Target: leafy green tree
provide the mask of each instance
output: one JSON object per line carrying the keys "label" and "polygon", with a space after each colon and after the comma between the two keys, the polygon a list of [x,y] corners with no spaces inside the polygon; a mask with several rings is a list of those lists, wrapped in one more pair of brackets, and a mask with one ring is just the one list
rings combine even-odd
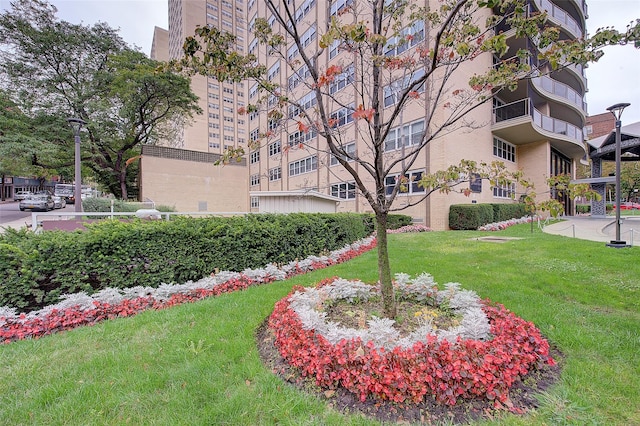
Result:
{"label": "leafy green tree", "polygon": [[68,149],[68,130],[65,119],[40,113],[30,117],[23,113],[19,106],[10,100],[4,91],[0,90],[0,176],[37,176],[42,182],[53,175],[65,174],[67,167],[73,165],[73,159]]}
{"label": "leafy green tree", "polygon": [[640,163],[635,161],[633,162],[628,162],[622,165],[621,172],[621,192],[624,199],[631,200],[636,200],[640,195]]}
{"label": "leafy green tree", "polygon": [[[430,2],[431,8],[420,7],[407,0],[374,0],[347,2],[339,13],[327,22],[318,22],[319,47],[314,50],[304,38],[302,22],[296,14],[296,2],[265,1],[270,16],[279,26],[279,32],[265,19],[255,19],[255,35],[271,55],[280,57],[293,73],[305,66],[304,83],[315,97],[315,107],[308,108],[288,96],[288,90],[269,81],[264,64],[257,63],[253,55],[244,56],[235,51],[233,37],[214,28],[200,26],[184,45],[184,59],[171,65],[176,69],[214,77],[221,81],[249,79],[256,82],[262,94],[259,102],[248,106],[240,112],[254,113],[265,111],[269,126],[247,146],[252,150],[279,137],[277,129],[295,125],[300,132],[314,131],[324,139],[326,154],[332,154],[349,173],[375,213],[378,233],[378,265],[385,315],[395,317],[395,304],[387,248],[387,218],[395,197],[402,191],[403,181],[388,193],[384,182],[392,171],[404,177],[426,146],[433,140],[458,129],[475,127],[465,119],[500,91],[516,89],[520,80],[543,74],[572,63],[583,63],[599,59],[603,45],[626,43],[640,38],[640,25],[636,24],[623,33],[607,28],[584,40],[560,40],[558,29],[546,23],[546,14],[530,14],[525,0],[442,0]],[[385,154],[385,141],[404,109],[419,107],[426,111],[424,135],[396,155]],[[351,113],[367,148],[355,153],[347,151],[348,140],[331,112],[336,106],[349,107],[340,96],[331,90],[332,83],[346,78],[355,95],[356,101]],[[479,56],[503,58],[507,50],[507,37],[501,29],[506,25],[515,31],[517,37],[528,38],[538,49],[513,51],[513,59],[500,61],[488,69],[480,69],[463,87],[452,87],[455,75]],[[315,58],[331,46],[351,52],[356,78],[345,77],[343,66],[333,65],[324,69]],[[225,161],[245,154],[241,147],[226,151]],[[423,178],[421,184],[428,188],[427,197],[437,180],[432,176]],[[288,47],[295,44],[300,59],[287,60]],[[452,173],[447,176],[457,182],[470,177]],[[390,87],[393,92],[393,105],[384,105]],[[410,43],[418,46],[412,49],[405,48]],[[503,183],[507,176],[495,177]],[[531,68],[534,63],[543,66]]]}
{"label": "leafy green tree", "polygon": [[[141,145],[173,138],[178,125],[200,111],[196,97],[190,89],[188,79],[174,73],[165,71],[157,72],[158,64],[140,52],[130,49],[113,28],[102,22],[92,26],[77,25],[57,20],[55,7],[43,0],[18,0],[11,3],[12,8],[0,15],[0,74],[5,82],[4,89],[25,115],[33,119],[39,116],[82,118],[87,124],[81,140],[83,165],[93,170],[97,179],[115,195],[126,199],[135,179],[135,167],[130,160],[140,155]],[[73,138],[67,124],[58,119],[56,123],[62,126],[55,134],[65,133],[66,147],[72,152]]]}

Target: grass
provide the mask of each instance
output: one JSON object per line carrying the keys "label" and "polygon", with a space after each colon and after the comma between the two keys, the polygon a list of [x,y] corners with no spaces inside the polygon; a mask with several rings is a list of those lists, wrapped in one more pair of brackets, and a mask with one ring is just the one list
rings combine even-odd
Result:
{"label": "grass", "polygon": [[[161,311],[145,313],[39,339],[0,346],[0,424],[23,425],[187,425],[198,424],[233,425],[370,425],[379,424],[356,415],[342,415],[326,403],[288,386],[264,368],[259,359],[254,340],[255,330],[270,313],[275,302],[286,295],[294,284],[311,285],[325,277],[336,276],[376,281],[376,257],[375,250],[347,263],[292,279]],[[565,354],[561,381],[541,396],[539,409],[522,417],[507,415],[484,423],[512,425],[549,424],[590,424],[619,425],[640,424],[640,248],[612,249],[602,244],[529,231],[529,225],[519,225],[491,235],[523,238],[503,243],[477,241],[480,232],[441,232],[390,235],[391,266],[394,272],[431,273],[440,284],[454,280],[501,304],[538,326],[549,340]]]}

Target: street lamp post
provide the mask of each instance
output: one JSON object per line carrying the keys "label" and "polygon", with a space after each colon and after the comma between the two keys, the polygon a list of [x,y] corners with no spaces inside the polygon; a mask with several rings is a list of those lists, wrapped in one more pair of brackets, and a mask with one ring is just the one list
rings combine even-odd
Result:
{"label": "street lamp post", "polygon": [[618,103],[606,109],[613,114],[615,121],[615,161],[616,165],[615,180],[615,191],[616,235],[615,240],[610,242],[607,246],[616,248],[623,247],[627,247],[626,241],[621,240],[620,230],[621,222],[620,213],[621,207],[620,203],[621,193],[621,124],[621,115],[624,109],[630,105],[629,103]]}
{"label": "street lamp post", "polygon": [[82,202],[81,191],[82,187],[81,182],[81,168],[80,145],[80,131],[82,127],[86,122],[79,118],[68,118],[67,120],[74,132],[75,150],[75,175],[74,196],[75,200],[74,205],[75,212],[82,212]]}

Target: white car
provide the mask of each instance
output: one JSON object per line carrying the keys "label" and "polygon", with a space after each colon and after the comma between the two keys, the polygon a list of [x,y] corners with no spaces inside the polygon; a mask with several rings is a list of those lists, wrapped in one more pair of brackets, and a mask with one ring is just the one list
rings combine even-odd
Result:
{"label": "white car", "polygon": [[61,209],[65,207],[66,205],[66,200],[64,197],[58,196],[53,196],[54,205],[54,209]]}
{"label": "white car", "polygon": [[27,209],[34,211],[42,211],[46,212],[50,210],[54,209],[54,202],[51,195],[45,194],[37,194],[20,201],[19,208],[21,212]]}
{"label": "white car", "polygon": [[24,190],[17,190],[14,195],[14,200],[16,201],[20,201],[25,199],[33,195],[32,192]]}

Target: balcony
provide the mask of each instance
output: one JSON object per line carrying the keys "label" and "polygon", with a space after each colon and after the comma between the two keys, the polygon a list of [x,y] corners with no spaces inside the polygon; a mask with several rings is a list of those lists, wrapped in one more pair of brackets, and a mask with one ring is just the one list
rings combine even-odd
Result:
{"label": "balcony", "polygon": [[540,11],[546,11],[548,15],[549,20],[570,32],[575,38],[581,38],[585,35],[582,26],[567,12],[548,0],[534,0],[533,2]]}
{"label": "balcony", "polygon": [[519,145],[548,140],[552,146],[571,158],[580,159],[585,155],[585,149],[582,129],[572,124],[546,115],[534,107],[530,97],[507,104],[495,107],[493,111],[493,120],[492,130],[493,134],[506,140],[515,145]]}
{"label": "balcony", "polygon": [[544,96],[548,94],[552,99],[566,102],[584,117],[587,110],[587,104],[584,100],[581,94],[569,86],[565,84],[555,80],[548,76],[539,76],[531,79],[533,86]]}

